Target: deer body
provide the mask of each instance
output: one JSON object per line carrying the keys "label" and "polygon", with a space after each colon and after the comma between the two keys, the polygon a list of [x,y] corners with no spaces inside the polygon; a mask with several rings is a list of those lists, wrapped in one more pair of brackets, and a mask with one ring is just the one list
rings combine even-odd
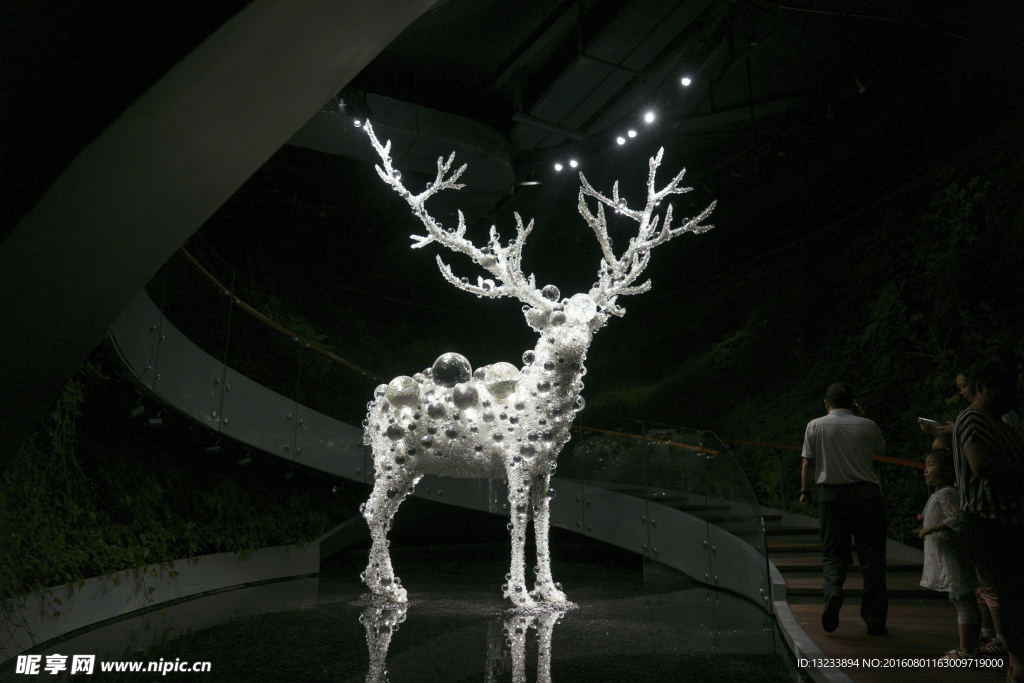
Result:
{"label": "deer body", "polygon": [[[364,425],[364,442],[372,447],[375,469],[375,487],[362,511],[371,529],[372,547],[363,579],[372,592],[393,602],[407,602],[407,593],[392,569],[386,536],[397,508],[425,473],[463,478],[499,478],[508,481],[512,561],[503,592],[517,607],[532,607],[539,601],[564,603],[567,598],[552,578],[548,543],[550,482],[558,454],[570,437],[569,430],[575,414],[581,408],[585,356],[595,331],[604,325],[609,315],[623,315],[616,296],[645,292],[650,283],[632,284],[646,265],[650,248],[684,232],[699,232],[711,227],[699,225],[713,207],[678,228],[670,229],[671,205],[660,232],[651,216],[661,197],[689,190],[678,187],[682,172],[661,192],[654,192],[654,173],[662,154],[651,160],[648,200],[644,212],[630,211],[618,197],[617,184],[612,199],[595,192],[581,175],[580,211],[595,230],[604,253],[597,283],[590,291],[563,300],[554,285],[540,289],[520,271],[521,249],[532,227],[517,218],[517,237],[504,248],[492,226],[489,247],[478,248],[464,238],[465,227],[461,214],[458,229],[443,230],[426,211],[422,203],[438,190],[462,187],[454,183],[465,167],[446,177],[453,158],[439,159],[437,180],[415,197],[402,185],[388,155],[390,144],[381,146],[367,122],[366,129],[385,166],[376,170],[409,204],[428,230],[428,236],[414,236],[416,248],[434,241],[469,256],[499,281],[479,279],[476,286],[454,276],[450,268],[437,258],[442,273],[454,286],[487,297],[514,296],[523,302],[527,322],[540,336],[534,349],[523,354],[522,368],[502,362],[474,370],[466,358],[452,353],[441,355],[432,367],[411,377],[401,376],[377,388]],[[615,258],[607,233],[603,204],[637,219],[641,229],[621,258]],[[526,528],[532,516],[537,548],[537,576],[532,592],[526,584],[524,551]],[[596,215],[586,206],[585,195],[599,200]]]}

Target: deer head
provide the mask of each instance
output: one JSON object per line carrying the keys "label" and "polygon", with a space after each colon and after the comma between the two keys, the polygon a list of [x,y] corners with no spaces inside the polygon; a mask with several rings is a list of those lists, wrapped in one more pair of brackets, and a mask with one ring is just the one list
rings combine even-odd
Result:
{"label": "deer head", "polygon": [[[646,203],[642,209],[631,209],[619,194],[617,180],[613,186],[612,196],[608,197],[594,189],[582,173],[577,207],[595,233],[602,251],[597,281],[589,291],[560,300],[561,294],[553,284],[538,288],[533,274],[526,278],[522,269],[522,250],[526,239],[533,229],[533,220],[525,225],[520,215],[515,213],[516,237],[504,247],[495,226],[491,226],[487,246],[478,247],[465,237],[466,225],[462,212],[458,211],[458,226],[445,229],[426,211],[425,202],[436,193],[448,189],[458,190],[464,186],[457,182],[466,168],[466,164],[450,173],[455,154],[438,158],[436,178],[419,194],[413,194],[401,183],[401,174],[392,166],[389,141],[382,146],[368,121],[364,126],[384,166],[376,165],[377,174],[405,200],[426,229],[427,235],[412,235],[413,248],[420,248],[434,242],[468,256],[494,278],[478,276],[475,285],[466,277],[457,277],[449,266],[437,255],[438,268],[447,281],[458,288],[481,297],[511,297],[521,301],[528,326],[543,336],[554,328],[564,328],[559,337],[569,336],[577,344],[589,345],[593,333],[605,325],[611,315],[622,317],[626,311],[618,302],[619,297],[642,293],[650,290],[651,280],[636,284],[649,261],[652,249],[683,233],[701,233],[714,226],[701,224],[715,207],[714,201],[699,214],[673,227],[673,206],[668,204],[663,219],[656,214],[662,201],[671,195],[689,193],[693,188],[680,186],[686,169],[680,171],[670,183],[660,190],[655,189],[655,175],[663,157],[664,147],[650,160]],[[616,256],[609,236],[605,207],[638,222],[638,232],[621,256]],[[596,201],[596,212],[590,209],[588,198]]]}

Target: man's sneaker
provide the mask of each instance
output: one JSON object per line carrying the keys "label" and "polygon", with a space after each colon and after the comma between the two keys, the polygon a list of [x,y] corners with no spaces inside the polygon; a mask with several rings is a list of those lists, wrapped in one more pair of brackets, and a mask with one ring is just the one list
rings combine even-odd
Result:
{"label": "man's sneaker", "polygon": [[944,654],[940,659],[947,660],[957,660],[961,659],[972,660],[977,658],[977,653],[970,653],[966,652],[959,647],[957,647]]}
{"label": "man's sneaker", "polygon": [[1002,639],[997,636],[979,647],[979,652],[980,656],[988,658],[1002,658],[1007,656],[1007,650],[1005,644]]}
{"label": "man's sneaker", "polygon": [[826,605],[822,617],[822,628],[827,633],[832,633],[837,629],[839,621],[839,612],[843,603],[843,597],[838,593],[831,593],[826,600]]}

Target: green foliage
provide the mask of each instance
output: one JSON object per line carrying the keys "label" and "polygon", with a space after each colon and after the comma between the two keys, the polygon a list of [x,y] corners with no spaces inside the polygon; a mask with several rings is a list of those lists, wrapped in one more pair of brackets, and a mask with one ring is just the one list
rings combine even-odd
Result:
{"label": "green foliage", "polygon": [[0,597],[11,597],[52,586],[217,552],[249,553],[264,546],[306,544],[354,513],[358,494],[332,495],[333,477],[298,470],[290,481],[282,478],[287,464],[271,458],[244,469],[236,466],[230,445],[215,459],[205,454],[206,435],[194,435],[189,426],[165,414],[163,430],[147,431],[126,419],[135,393],[122,382],[112,381],[90,362],[70,380],[39,431],[26,442],[0,480],[0,576]]}
{"label": "green foliage", "polygon": [[[741,274],[700,291],[665,338],[686,338],[688,350],[679,352],[675,370],[662,373],[658,390],[630,405],[633,414],[712,429],[725,436],[757,442],[800,445],[807,421],[824,413],[820,398],[829,382],[844,381],[854,386],[860,404],[882,429],[891,456],[920,461],[931,440],[916,425],[917,416],[952,421],[961,408],[953,382],[956,372],[980,358],[999,352],[1024,368],[1024,281],[1018,275],[1024,259],[1024,137],[1015,131],[932,176],[926,185],[902,190],[890,199],[784,250],[784,260],[761,260]],[[796,512],[811,512],[796,502],[800,469],[799,452],[740,445],[735,452],[762,503]],[[901,540],[918,524],[916,518],[928,495],[920,470],[880,463],[890,520],[890,536]],[[601,377],[599,348],[592,372]],[[787,500],[780,499],[780,478]]]}

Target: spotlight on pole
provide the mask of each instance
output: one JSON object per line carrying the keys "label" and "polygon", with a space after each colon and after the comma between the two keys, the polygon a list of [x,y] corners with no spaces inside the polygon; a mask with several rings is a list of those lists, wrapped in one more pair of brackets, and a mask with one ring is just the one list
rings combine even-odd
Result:
{"label": "spotlight on pole", "polygon": [[691,85],[692,81],[692,79],[686,76],[684,76],[681,80],[681,84],[685,87],[687,87]]}
{"label": "spotlight on pole", "polygon": [[563,165],[560,163],[555,162],[557,163],[554,164],[554,168],[556,172],[559,172],[563,170]]}
{"label": "spotlight on pole", "polygon": [[637,131],[632,129],[630,129],[627,134],[629,138],[635,138],[637,135]]}
{"label": "spotlight on pole", "polygon": [[655,120],[655,115],[653,111],[649,111],[644,114],[644,121],[649,124],[653,123]]}
{"label": "spotlight on pole", "polygon": [[626,140],[624,137],[620,136],[619,135],[616,139],[617,144],[621,146],[625,144]]}
{"label": "spotlight on pole", "polygon": [[144,406],[140,404],[135,407],[131,410],[130,414],[133,419],[137,419],[144,414],[146,410]]}
{"label": "spotlight on pole", "polygon": [[577,160],[573,159],[569,161],[569,163],[570,167],[575,168],[577,168],[579,164]]}

